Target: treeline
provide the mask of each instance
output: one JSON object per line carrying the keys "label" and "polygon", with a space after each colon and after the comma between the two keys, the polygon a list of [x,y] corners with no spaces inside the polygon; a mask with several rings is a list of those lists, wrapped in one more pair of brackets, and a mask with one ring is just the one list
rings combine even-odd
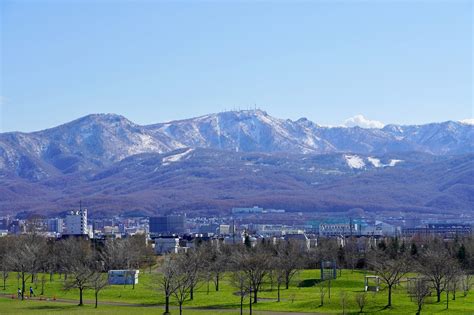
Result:
{"label": "treeline", "polygon": [[[250,299],[249,308],[258,301],[259,294],[263,288],[276,290],[276,301],[280,301],[281,290],[288,289],[294,277],[301,269],[320,269],[322,262],[331,262],[337,266],[337,274],[345,270],[366,270],[368,274],[378,276],[387,293],[387,307],[392,306],[392,290],[403,280],[409,285],[410,295],[418,305],[418,313],[422,310],[426,298],[432,291],[439,303],[443,293],[446,297],[446,309],[458,293],[467,295],[472,285],[472,275],[474,271],[474,238],[468,237],[445,240],[434,238],[404,240],[396,238],[375,239],[355,238],[319,238],[317,246],[309,248],[305,240],[262,239],[253,244],[248,240],[243,244],[227,245],[217,240],[207,241],[196,240],[193,247],[178,254],[169,254],[161,257],[152,284],[165,298],[165,312],[169,313],[169,304],[172,299],[178,303],[181,314],[183,304],[188,300],[192,300],[198,287],[205,286],[208,292],[212,290],[219,291],[223,277],[234,287],[240,299],[241,313],[246,297]],[[117,269],[141,269],[156,266],[157,260],[152,247],[147,244],[144,236],[136,236],[123,239],[113,239],[99,242],[75,238],[52,240],[33,235],[0,237],[0,265],[4,290],[8,277],[15,272],[19,278],[21,299],[24,298],[27,283],[35,283],[40,286],[42,295],[46,281],[52,281],[53,274],[59,274],[66,289],[76,289],[79,293],[79,305],[83,304],[83,290],[93,290],[97,302],[99,293],[107,284],[107,271]],[[326,294],[330,299],[331,279],[323,279],[314,283],[318,288],[320,304],[324,304]],[[365,293],[356,295],[356,301],[362,311],[366,303]],[[347,302],[347,296],[340,300]]]}
{"label": "treeline", "polygon": [[108,285],[107,272],[114,269],[137,269],[151,266],[156,263],[153,247],[146,245],[145,236],[135,236],[124,239],[112,239],[101,242],[92,241],[80,238],[70,238],[58,240],[44,238],[34,234],[27,234],[18,236],[8,236],[0,238],[0,267],[4,291],[6,287],[6,282],[12,272],[17,273],[20,285],[18,292],[19,298],[24,299],[27,283],[39,285],[41,290],[40,295],[44,294],[44,288],[47,281],[53,281],[53,275],[57,274],[64,279],[64,289],[77,289],[79,293],[79,305],[83,305],[83,290],[93,290],[95,294],[95,306],[97,307],[99,292]]}

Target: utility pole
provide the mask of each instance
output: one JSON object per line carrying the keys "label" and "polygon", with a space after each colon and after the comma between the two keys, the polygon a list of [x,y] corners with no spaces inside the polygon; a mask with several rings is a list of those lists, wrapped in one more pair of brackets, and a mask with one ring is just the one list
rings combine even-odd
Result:
{"label": "utility pole", "polygon": [[232,224],[233,241],[234,246],[235,244],[235,219],[233,219]]}

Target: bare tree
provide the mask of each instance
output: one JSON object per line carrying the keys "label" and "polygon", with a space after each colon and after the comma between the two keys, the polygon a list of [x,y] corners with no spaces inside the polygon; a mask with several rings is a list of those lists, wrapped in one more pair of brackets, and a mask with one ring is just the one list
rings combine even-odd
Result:
{"label": "bare tree", "polygon": [[61,258],[61,262],[65,268],[66,272],[68,276],[64,283],[64,287],[66,290],[77,289],[79,290],[79,306],[83,306],[83,292],[87,289],[91,288],[91,284],[90,281],[95,274],[94,268],[96,263],[94,254],[91,248],[89,241],[82,239],[69,238],[65,240],[61,241],[61,249],[62,253]]}
{"label": "bare tree", "polygon": [[285,285],[286,289],[288,289],[291,280],[301,267],[301,254],[302,250],[301,246],[294,241],[289,240],[281,242],[276,246],[277,253],[277,257],[279,261],[279,269],[283,272]]}
{"label": "bare tree", "polygon": [[222,273],[224,273],[229,263],[229,257],[231,257],[232,251],[231,246],[220,244],[217,246],[210,244],[207,247],[207,253],[209,261],[208,270],[212,275],[212,279],[215,287],[215,291],[219,291],[219,286]]}
{"label": "bare tree", "polygon": [[240,298],[240,314],[242,315],[243,313],[243,308],[244,300],[247,295],[249,295],[250,289],[250,284],[246,273],[240,270],[236,270],[231,273],[231,275],[230,282],[232,286],[238,290],[237,292]]}
{"label": "bare tree", "polygon": [[452,274],[452,269],[456,267],[457,261],[452,258],[444,247],[433,249],[429,249],[422,253],[419,260],[418,269],[419,273],[431,281],[431,283],[437,294],[437,302],[441,302],[441,293],[448,289],[448,285]]}
{"label": "bare tree", "polygon": [[193,249],[184,254],[181,254],[186,262],[186,267],[184,270],[188,279],[189,285],[189,291],[190,289],[189,296],[190,300],[194,300],[194,292],[201,278],[202,265],[202,261],[204,254],[202,250],[197,249]]}
{"label": "bare tree", "polygon": [[278,270],[274,270],[274,277],[276,281],[277,285],[277,302],[280,302],[281,300],[281,287],[282,285],[285,281],[286,277],[286,273],[285,271],[281,269],[276,269]]}
{"label": "bare tree", "polygon": [[320,302],[320,307],[324,306],[324,300],[326,293],[326,283],[324,281],[320,281],[322,282],[319,282],[317,286],[318,286],[319,290]]}
{"label": "bare tree", "polygon": [[411,291],[412,296],[414,297],[417,304],[418,309],[416,314],[419,315],[421,314],[422,308],[425,302],[426,297],[430,294],[430,288],[425,279],[416,279],[415,282],[414,286]]}
{"label": "bare tree", "polygon": [[34,235],[23,235],[11,239],[11,249],[6,257],[9,268],[13,271],[18,272],[19,279],[21,279],[21,298],[24,299],[26,285],[26,281],[32,279],[33,275],[37,272],[40,264],[40,258],[44,243],[43,239]]}
{"label": "bare tree", "polygon": [[462,271],[457,261],[453,259],[452,262],[453,260],[454,265],[451,266],[450,270],[446,275],[445,280],[446,282],[444,286],[445,287],[446,295],[446,309],[450,308],[449,307],[449,293],[451,292],[453,297],[451,298],[455,301],[456,295],[457,286],[459,279],[459,278],[462,274]]}
{"label": "bare tree", "polygon": [[358,248],[357,239],[353,238],[349,238],[345,247],[344,245],[345,258],[346,262],[351,269],[352,273],[353,272],[356,266],[359,257],[359,253]]}
{"label": "bare tree", "polygon": [[6,282],[8,278],[9,274],[9,267],[7,259],[7,256],[12,249],[10,247],[10,237],[3,237],[5,238],[0,238],[0,270],[2,278],[3,284],[3,290],[6,290]]}
{"label": "bare tree", "polygon": [[253,303],[257,303],[258,299],[258,293],[260,290],[270,269],[271,269],[270,263],[271,255],[267,251],[263,250],[259,245],[254,248],[246,248],[239,250],[234,253],[234,263],[237,269],[243,271],[247,275],[251,288],[253,295]]}
{"label": "bare tree", "polygon": [[164,314],[170,314],[169,310],[170,298],[176,289],[176,279],[175,279],[178,275],[178,270],[175,263],[177,258],[173,255],[165,256],[162,264],[159,269],[159,277],[158,281],[160,286],[160,288],[163,292],[165,296],[165,310]]}
{"label": "bare tree", "polygon": [[108,277],[107,273],[100,272],[99,270],[96,270],[92,275],[89,280],[89,287],[94,290],[95,304],[95,308],[99,307],[98,306],[98,298],[100,291],[109,285],[108,281]]}
{"label": "bare tree", "polygon": [[467,296],[472,286],[472,274],[471,276],[468,272],[464,272],[466,273],[461,277],[462,288],[464,297]]}
{"label": "bare tree", "polygon": [[379,250],[374,252],[370,258],[369,263],[371,267],[374,271],[386,285],[388,289],[388,298],[387,307],[392,307],[392,290],[394,285],[398,284],[401,278],[409,271],[409,267],[408,258],[404,255],[397,258],[392,258],[386,253]]}
{"label": "bare tree", "polygon": [[128,251],[129,249],[125,240],[109,239],[106,240],[102,255],[105,261],[105,266],[106,270],[119,269],[128,269],[130,265],[129,260],[130,255]]}
{"label": "bare tree", "polygon": [[180,315],[182,314],[182,307],[184,302],[191,294],[195,279],[195,271],[190,269],[189,266],[190,261],[188,260],[188,256],[184,254],[177,254],[174,267],[175,267],[177,271],[174,278],[174,287],[173,294],[177,301],[179,305],[179,309]]}
{"label": "bare tree", "polygon": [[[287,263],[287,256],[284,249],[287,245],[279,246],[276,247],[276,255],[272,257],[271,264],[271,269],[268,275],[271,282],[272,290],[273,288],[273,283],[276,282],[277,288],[277,302],[280,302],[281,298],[281,286],[284,284],[288,284],[290,279],[292,278],[296,271],[293,272],[292,266],[291,268],[284,265]],[[291,272],[288,271],[291,269]]]}
{"label": "bare tree", "polygon": [[366,305],[367,300],[367,296],[366,292],[363,292],[356,294],[355,299],[357,304],[359,308],[359,313],[363,313],[363,310]]}

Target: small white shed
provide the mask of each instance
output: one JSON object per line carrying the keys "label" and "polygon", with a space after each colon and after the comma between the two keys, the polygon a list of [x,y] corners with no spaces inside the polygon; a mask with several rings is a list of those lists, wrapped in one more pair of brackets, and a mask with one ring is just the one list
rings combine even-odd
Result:
{"label": "small white shed", "polygon": [[108,273],[108,283],[111,285],[131,285],[138,284],[138,278],[139,270],[110,270]]}

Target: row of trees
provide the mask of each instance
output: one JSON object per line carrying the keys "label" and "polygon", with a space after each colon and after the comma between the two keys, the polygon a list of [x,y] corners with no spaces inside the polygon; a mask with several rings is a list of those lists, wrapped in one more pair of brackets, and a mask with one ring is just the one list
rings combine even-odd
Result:
{"label": "row of trees", "polygon": [[210,243],[206,243],[184,253],[165,256],[161,266],[158,280],[165,296],[165,313],[169,312],[170,297],[174,297],[178,303],[181,315],[183,304],[188,298],[192,301],[195,289],[199,285],[206,284],[209,293],[210,282],[214,284],[215,291],[219,291],[219,281],[224,272],[230,273],[230,279],[232,286],[236,288],[240,299],[240,306],[242,312],[245,297],[251,295],[252,303],[258,303],[258,294],[264,284],[268,282],[277,288],[278,300],[280,302],[280,291],[282,287],[288,288],[292,279],[299,269],[304,268],[302,256],[304,252],[299,244],[292,242],[283,242],[273,245],[263,242],[254,247],[243,246],[216,246]]}
{"label": "row of trees", "polygon": [[[281,301],[280,292],[282,288],[288,289],[292,279],[299,270],[309,268],[319,268],[321,261],[337,261],[339,268],[363,269],[370,273],[377,275],[387,290],[387,308],[392,306],[392,289],[399,285],[402,279],[409,278],[412,283],[409,293],[417,304],[420,312],[428,294],[432,291],[436,294],[437,301],[441,302],[441,294],[446,293],[446,308],[450,299],[455,300],[457,291],[461,290],[466,296],[471,287],[473,268],[474,242],[473,238],[457,239],[451,242],[446,242],[439,239],[426,239],[406,244],[395,238],[383,240],[376,243],[372,240],[345,239],[344,247],[336,239],[320,239],[317,248],[308,250],[301,243],[290,241],[282,241],[274,244],[264,240],[258,243],[255,247],[242,245],[227,245],[203,244],[185,253],[166,255],[160,268],[159,282],[166,299],[165,304],[165,312],[169,312],[170,298],[174,297],[179,305],[181,315],[182,304],[188,299],[192,300],[196,285],[206,285],[209,291],[209,284],[214,282],[215,290],[219,291],[219,280],[225,271],[229,276],[230,282],[240,297],[240,306],[242,314],[245,297],[250,297],[249,307],[258,302],[258,295],[264,285],[276,290],[276,300]],[[330,294],[330,280],[318,284],[322,306],[326,293]],[[362,311],[366,301],[365,294],[357,294],[356,301]],[[409,272],[417,275],[410,277]]]}
{"label": "row of trees", "polygon": [[[410,292],[421,309],[427,294],[433,290],[439,303],[442,295],[446,294],[446,308],[459,291],[466,295],[471,287],[471,275],[474,270],[474,238],[467,238],[445,241],[438,239],[416,239],[406,242],[393,238],[375,242],[370,239],[348,238],[342,243],[336,239],[319,239],[317,247],[308,250],[306,244],[296,241],[281,241],[274,243],[269,240],[261,240],[253,248],[249,242],[244,245],[228,245],[212,242],[196,242],[196,246],[185,253],[167,255],[163,259],[154,285],[164,292],[166,312],[169,312],[170,299],[174,298],[182,309],[183,302],[193,298],[197,287],[206,285],[208,290],[219,291],[224,272],[240,298],[241,311],[246,297],[251,300],[250,307],[258,301],[258,297],[263,287],[276,289],[276,298],[279,302],[281,289],[288,289],[294,276],[299,270],[319,268],[321,261],[336,261],[339,268],[362,269],[379,276],[387,290],[387,307],[392,306],[392,289],[398,285],[402,278],[413,277]],[[54,273],[59,274],[66,289],[78,289],[80,306],[84,303],[82,298],[84,290],[94,290],[97,304],[99,292],[107,285],[106,272],[112,269],[134,269],[150,267],[156,263],[153,249],[147,245],[144,236],[139,236],[97,243],[82,239],[50,240],[34,235],[0,237],[0,268],[4,290],[8,278],[13,273],[17,274],[22,300],[28,282],[40,284],[42,295],[46,281],[52,281]],[[318,284],[323,305],[326,292],[330,295],[330,280]],[[363,307],[365,298],[361,295],[356,302]],[[411,272],[415,273],[416,277],[406,275]]]}
{"label": "row of trees", "polygon": [[0,266],[4,291],[6,287],[6,281],[12,272],[16,273],[19,280],[19,288],[21,295],[21,300],[25,298],[26,287],[28,282],[41,284],[41,296],[44,292],[44,287],[49,274],[49,281],[53,281],[53,274],[59,274],[63,279],[65,289],[77,289],[79,293],[79,305],[83,305],[83,290],[94,290],[96,307],[99,293],[107,284],[107,271],[114,269],[136,269],[155,264],[155,256],[152,248],[146,245],[144,236],[131,237],[126,239],[108,240],[103,243],[92,242],[81,238],[70,238],[58,241],[48,239],[32,234],[18,236],[11,236],[0,238]]}

